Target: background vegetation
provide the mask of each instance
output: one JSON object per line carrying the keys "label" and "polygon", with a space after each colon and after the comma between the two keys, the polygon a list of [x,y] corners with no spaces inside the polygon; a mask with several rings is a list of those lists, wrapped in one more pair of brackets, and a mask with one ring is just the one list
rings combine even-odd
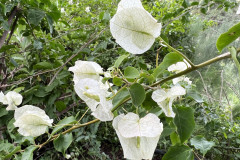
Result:
{"label": "background vegetation", "polygon": [[[32,104],[45,110],[47,114],[57,122],[65,117],[73,116],[80,118],[87,108],[73,91],[72,74],[67,70],[77,60],[95,61],[101,65],[105,71],[112,67],[118,56],[128,54],[115,41],[112,37],[109,28],[109,21],[116,11],[118,0],[13,0],[1,0],[0,7],[0,62],[0,91],[7,91],[13,90],[21,93],[24,98],[23,104]],[[222,61],[189,74],[188,74],[194,85],[191,91],[181,103],[194,108],[196,127],[191,139],[197,139],[200,135],[205,137],[206,143],[215,144],[205,155],[205,159],[214,160],[221,160],[226,159],[235,160],[240,159],[240,107],[239,102],[240,94],[239,77],[238,72],[232,60],[224,60]],[[203,0],[199,1],[177,0],[143,0],[144,7],[149,12],[163,25],[161,36],[166,41],[189,57],[194,63],[198,64],[219,54],[216,48],[216,41],[220,34],[227,31],[230,27],[239,22],[239,15],[235,15],[238,5],[235,0]],[[74,130],[72,134],[74,140],[65,152],[70,155],[72,159],[122,159],[123,155],[120,144],[110,122],[97,123]],[[14,120],[12,111],[7,112],[4,106],[0,105],[0,159],[12,152],[12,159],[21,159],[23,154],[13,152],[19,145],[23,150],[35,141],[29,137],[22,138],[13,125]],[[161,45],[158,38],[151,49],[141,56],[131,55],[124,61],[120,68],[124,69],[128,66],[133,66],[143,71],[148,70],[151,74],[156,64],[156,56],[158,50],[160,63],[169,50]],[[174,142],[172,126],[168,126],[160,140],[154,158],[159,160]],[[53,143],[49,143],[39,150],[34,151],[34,159],[44,160],[53,159],[64,159],[63,153],[54,149]],[[188,142],[188,144],[194,151],[196,159],[203,159],[203,153]],[[48,139],[43,136],[36,139],[36,143],[40,144]],[[89,112],[83,119],[83,123],[93,119]],[[163,122],[167,122],[168,118],[159,116]],[[237,40],[234,44],[237,48],[239,44]],[[90,6],[90,12],[85,11]],[[119,112],[124,112],[120,108]]]}

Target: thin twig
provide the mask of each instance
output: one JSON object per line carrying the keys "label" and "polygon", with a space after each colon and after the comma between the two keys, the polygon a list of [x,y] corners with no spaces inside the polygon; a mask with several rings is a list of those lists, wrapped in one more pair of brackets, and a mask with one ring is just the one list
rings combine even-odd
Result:
{"label": "thin twig", "polygon": [[207,87],[203,78],[200,72],[196,70],[196,73],[197,71],[202,81],[204,90],[205,90],[206,94],[207,95],[210,102],[213,103],[212,100],[211,96],[208,91]]}
{"label": "thin twig", "polygon": [[36,76],[37,76],[50,72],[52,72],[58,69],[60,67],[54,69],[41,72],[39,72],[31,76],[25,78],[21,80],[13,82],[9,84],[3,85],[0,86],[0,88],[3,88],[15,85],[18,85],[22,83],[27,80],[27,79],[32,78]]}
{"label": "thin twig", "polygon": [[186,12],[184,12],[180,15],[169,21],[168,23],[164,24],[162,28],[164,28],[174,21],[177,20],[183,16],[191,11],[192,11],[192,9],[188,9],[190,8],[186,9]]}
{"label": "thin twig", "polygon": [[239,94],[234,87],[235,86],[231,86],[233,85],[231,84],[226,80],[224,80],[225,82],[228,86],[228,87],[232,88],[231,89],[235,94],[238,98],[240,101],[240,95]]}
{"label": "thin twig", "polygon": [[81,117],[78,121],[77,123],[81,123],[80,122],[84,117],[89,110],[89,108],[88,108]]}
{"label": "thin twig", "polygon": [[[8,25],[11,26],[13,20],[17,13],[18,12],[20,11],[19,6],[20,5],[16,6],[15,6],[12,11],[8,19]],[[6,29],[3,33],[1,38],[0,39],[0,50],[4,44],[4,42],[6,39],[9,32],[10,31],[6,31]]]}
{"label": "thin twig", "polygon": [[156,61],[156,69],[158,66],[159,54],[160,51],[163,46],[162,46],[157,50]]}

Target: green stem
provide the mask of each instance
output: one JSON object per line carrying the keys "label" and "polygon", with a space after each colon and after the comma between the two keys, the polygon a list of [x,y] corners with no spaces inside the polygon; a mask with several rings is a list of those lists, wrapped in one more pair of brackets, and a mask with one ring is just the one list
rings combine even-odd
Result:
{"label": "green stem", "polygon": [[198,69],[206,66],[221,60],[224,59],[231,58],[231,55],[228,51],[227,53],[220,55],[207,61],[197,65],[194,65],[194,67],[189,68],[183,71],[168,77],[157,82],[151,85],[151,87],[154,87],[160,84],[162,84],[168,81],[181,76],[196,70]]}
{"label": "green stem", "polygon": [[179,54],[190,64],[193,69],[195,66],[191,61],[192,60],[190,60],[182,53],[171,46],[160,37],[160,41],[165,44],[168,48],[175,52]]}
{"label": "green stem", "polygon": [[111,97],[106,100],[111,100],[112,99],[120,92],[125,88],[128,86],[126,85],[123,86],[123,87],[118,90],[116,94],[115,94]]}

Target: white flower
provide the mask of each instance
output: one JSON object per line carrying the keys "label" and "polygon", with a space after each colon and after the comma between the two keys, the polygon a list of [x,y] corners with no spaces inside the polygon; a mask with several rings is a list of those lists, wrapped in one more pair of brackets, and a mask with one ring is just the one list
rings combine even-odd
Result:
{"label": "white flower", "polygon": [[189,86],[190,84],[191,86],[192,82],[188,77],[183,76],[175,78],[172,80],[174,85],[181,81],[184,81],[188,83]]}
{"label": "white flower", "polygon": [[137,160],[146,159],[152,159],[153,155],[154,152],[161,134],[163,130],[163,125],[164,124],[160,123],[160,119],[155,115],[151,113],[140,119],[139,120],[139,116],[133,113],[128,113],[127,115],[123,115],[123,114],[116,117],[113,121],[113,126],[116,131],[117,134],[124,152],[124,158]]}
{"label": "white flower", "polygon": [[45,111],[37,107],[30,105],[26,105],[16,109],[15,112],[14,116],[15,120],[14,126],[17,127],[19,127],[18,131],[21,135],[26,136],[31,136],[36,137],[45,133],[48,126],[52,126],[53,120],[48,117],[45,112]]}
{"label": "white flower", "polygon": [[170,90],[158,89],[152,93],[152,99],[156,102],[157,102],[159,106],[160,106],[167,117],[175,117],[175,114],[172,109],[172,104],[175,99],[180,96],[186,94],[186,90],[182,87],[178,85],[174,85]]}
{"label": "white flower", "polygon": [[65,157],[66,159],[70,159],[71,157],[71,155],[70,154],[66,154]]}
{"label": "white flower", "polygon": [[191,66],[184,58],[183,62],[178,62],[175,64],[173,64],[168,67],[168,71],[170,72],[174,72],[178,73],[182,71],[186,70],[186,69],[191,67]]}
{"label": "white flower", "polygon": [[80,80],[86,78],[91,78],[97,80],[99,80],[99,74],[103,74],[103,71],[100,65],[95,62],[86,61],[82,61],[80,60],[75,62],[75,66],[69,68],[69,71],[72,71],[74,73],[74,77],[73,80],[75,84]]}
{"label": "white flower", "polygon": [[102,121],[111,121],[113,118],[113,114],[111,111],[111,110],[113,107],[112,102],[111,100],[107,101],[106,98],[109,94],[108,90],[107,92],[108,87],[99,81],[93,79],[87,78],[81,80],[77,83],[74,86],[75,91],[80,98],[86,103],[91,110],[92,111],[92,115]]}
{"label": "white flower", "polygon": [[22,103],[22,99],[23,99],[22,95],[18,93],[13,91],[9,91],[5,96],[2,91],[1,93],[0,91],[0,102],[4,104],[4,105],[8,105],[6,109],[7,110],[14,110],[18,108],[16,107]]}
{"label": "white flower", "polygon": [[89,11],[90,13],[90,7],[86,7],[85,11],[88,13]]}
{"label": "white flower", "polygon": [[155,40],[160,34],[161,28],[161,24],[156,21],[143,7],[140,0],[120,0],[122,1],[118,4],[118,8],[117,12],[110,21],[110,30],[117,43],[124,49],[128,52],[132,53],[133,54],[141,54],[148,50],[153,44]]}

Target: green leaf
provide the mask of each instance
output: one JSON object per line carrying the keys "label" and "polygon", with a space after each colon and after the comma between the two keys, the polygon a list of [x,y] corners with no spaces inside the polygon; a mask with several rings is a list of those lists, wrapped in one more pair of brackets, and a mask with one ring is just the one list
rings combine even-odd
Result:
{"label": "green leaf", "polygon": [[16,67],[18,67],[19,66],[17,62],[11,57],[10,58],[10,62]]}
{"label": "green leaf", "polygon": [[46,87],[45,86],[45,90],[46,92],[50,92],[59,85],[59,81],[58,80],[54,80],[53,83],[52,83]]}
{"label": "green leaf", "polygon": [[8,110],[7,112],[6,108],[2,108],[1,106],[0,111],[0,117],[1,117],[8,114]]}
{"label": "green leaf", "polygon": [[111,17],[109,13],[107,12],[105,12],[103,16],[103,20],[107,22],[111,19]]}
{"label": "green leaf", "polygon": [[112,102],[114,107],[119,105],[125,100],[130,97],[129,91],[125,88],[123,89],[114,97]]}
{"label": "green leaf", "polygon": [[28,147],[27,147],[22,154],[22,159],[20,160],[33,160],[33,153],[35,149],[36,151],[37,147],[33,145],[32,145]]}
{"label": "green leaf", "polygon": [[56,79],[61,80],[66,77],[71,75],[72,74],[68,71],[64,70],[58,74],[56,78]]}
{"label": "green leaf", "polygon": [[38,50],[42,49],[43,47],[43,46],[42,42],[38,40],[34,40],[33,47]]}
{"label": "green leaf", "polygon": [[207,8],[202,8],[200,9],[201,13],[206,14],[207,12]]}
{"label": "green leaf", "polygon": [[190,140],[191,146],[192,144],[195,148],[200,150],[200,151],[203,155],[204,157],[207,152],[208,151],[216,144],[212,141],[208,141],[202,136],[196,136]]}
{"label": "green leaf", "polygon": [[52,63],[46,62],[40,62],[36,64],[36,66],[35,64],[33,68],[36,69],[52,69],[53,67]]}
{"label": "green leaf", "polygon": [[77,122],[75,118],[76,117],[71,116],[69,117],[67,117],[58,122],[56,126],[53,130],[51,134],[52,135],[53,135],[59,131],[67,125],[69,124],[73,124]]}
{"label": "green leaf", "polygon": [[39,24],[45,15],[45,12],[44,12],[40,10],[35,9],[32,9],[28,10],[28,19],[29,23],[34,24],[36,26]]}
{"label": "green leaf", "polygon": [[201,96],[201,95],[196,92],[195,90],[190,89],[188,90],[187,91],[187,95],[185,96],[191,98],[189,99],[193,99],[197,102],[200,103],[204,102],[204,101]]}
{"label": "green leaf", "polygon": [[11,49],[17,47],[14,45],[5,45],[1,47],[0,52],[0,53]]}
{"label": "green leaf", "polygon": [[174,108],[174,113],[175,111],[176,115],[174,119],[174,122],[177,127],[177,132],[180,138],[182,144],[183,143],[191,136],[191,135],[195,127],[194,114],[194,112],[192,108],[188,107],[182,107],[184,106],[180,107]]}
{"label": "green leaf", "polygon": [[158,104],[153,100],[151,96],[152,96],[152,93],[153,91],[149,92],[147,92],[146,95],[146,97],[143,103],[142,102],[142,107],[147,110],[149,111],[150,110],[153,108],[158,107]]}
{"label": "green leaf", "polygon": [[137,107],[141,105],[144,101],[146,96],[144,88],[142,87],[143,86],[137,83],[135,83],[132,85],[131,86],[129,90],[132,100],[133,105]]}
{"label": "green leaf", "polygon": [[195,1],[196,2],[192,2],[191,5],[191,6],[198,5],[199,5],[199,2]]}
{"label": "green leaf", "polygon": [[16,153],[21,150],[21,147],[19,146],[17,146],[14,150],[3,158],[5,160],[5,159],[9,159]]}
{"label": "green leaf", "polygon": [[44,87],[42,86],[41,86],[36,90],[38,91],[34,92],[34,95],[37,97],[44,97],[48,95],[49,93],[46,92]]}
{"label": "green leaf", "polygon": [[189,0],[183,0],[182,6],[185,8],[188,8],[190,5]]}
{"label": "green leaf", "polygon": [[53,32],[53,24],[54,22],[51,16],[47,14],[46,16],[46,20],[47,19],[50,31],[51,35]]}
{"label": "green leaf", "polygon": [[157,78],[160,74],[161,74],[171,65],[183,60],[182,56],[180,54],[173,52],[169,53],[164,57],[164,58],[162,63],[154,70],[153,75],[153,76]]}
{"label": "green leaf", "polygon": [[176,131],[176,127],[174,125],[164,124],[163,127],[163,132],[161,134],[161,138],[163,138],[170,135],[175,131]]}
{"label": "green leaf", "polygon": [[226,32],[220,35],[220,37],[218,39],[216,44],[217,48],[220,52],[228,45],[237,39],[240,35],[240,23],[239,23],[235,25]]}
{"label": "green leaf", "polygon": [[118,58],[115,62],[114,67],[118,68],[120,66],[124,59],[125,59],[130,55],[123,55],[119,57]]}
{"label": "green leaf", "polygon": [[114,77],[113,80],[113,84],[117,86],[122,86],[123,82],[123,80],[122,79],[118,77]]}
{"label": "green leaf", "polygon": [[194,158],[193,152],[192,152],[191,148],[188,147],[184,145],[178,145],[170,147],[167,153],[163,156],[162,160],[193,160]]}
{"label": "green leaf", "polygon": [[180,144],[181,142],[177,133],[175,132],[174,132],[170,134],[170,137],[172,145]]}
{"label": "green leaf", "polygon": [[60,113],[62,111],[67,107],[65,103],[63,102],[65,101],[56,101],[55,104],[56,108]]}
{"label": "green leaf", "polygon": [[21,45],[23,51],[24,50],[30,45],[31,45],[31,37],[30,36],[28,37],[23,37],[23,38],[20,42],[20,47]]}
{"label": "green leaf", "polygon": [[124,73],[125,78],[130,79],[134,79],[139,77],[140,75],[139,71],[137,69],[133,67],[129,66],[130,67],[125,68]]}
{"label": "green leaf", "polygon": [[61,14],[60,9],[59,11],[57,7],[53,7],[52,11],[47,13],[55,22],[58,22],[59,18],[60,20]]}
{"label": "green leaf", "polygon": [[53,141],[54,147],[57,151],[62,152],[64,155],[65,153],[65,152],[70,145],[72,143],[73,139],[72,133],[68,133],[70,134],[61,135],[56,139]]}
{"label": "green leaf", "polygon": [[231,56],[238,70],[239,75],[240,77],[240,66],[239,62],[237,58],[237,52],[235,48],[234,47],[230,47],[229,50],[231,54]]}

